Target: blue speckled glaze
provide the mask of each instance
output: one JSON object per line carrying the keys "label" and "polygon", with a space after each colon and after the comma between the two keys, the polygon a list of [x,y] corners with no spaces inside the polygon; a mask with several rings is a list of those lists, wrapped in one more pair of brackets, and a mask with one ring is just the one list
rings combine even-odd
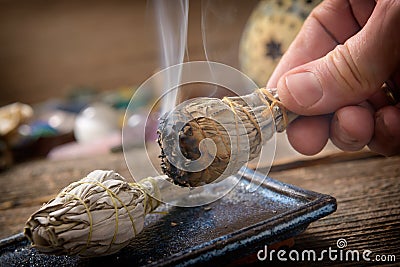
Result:
{"label": "blue speckled glaze", "polygon": [[[301,232],[304,231],[308,224],[335,211],[337,207],[336,202],[332,197],[300,189],[295,187],[267,177],[264,181],[265,184],[269,184],[270,188],[264,187],[258,192],[263,196],[267,198],[272,198],[284,204],[300,204],[297,202],[303,202],[304,207],[308,206],[311,207],[317,206],[325,198],[330,201],[318,208],[297,216],[290,216],[290,212],[287,212],[285,217],[290,219],[254,235],[250,235],[244,238],[226,245],[220,249],[213,249],[196,257],[178,264],[177,266],[189,266],[207,262],[217,257],[222,257],[227,254],[227,252],[235,251],[243,247],[274,237],[276,241],[280,241],[291,236],[285,236],[285,238],[279,239],[279,236],[275,237],[277,233],[281,233],[288,232],[293,229],[297,229],[299,231],[294,231],[292,236]],[[243,177],[252,177],[254,180],[254,175],[260,175],[259,178],[263,178],[263,175],[255,173],[249,169],[241,169]],[[280,188],[284,188],[286,192],[290,192],[291,195],[282,194],[282,192],[271,190],[271,185],[273,189]],[[319,197],[310,202],[306,202],[306,196],[310,197],[312,195]],[[250,182],[246,180],[242,182],[245,184]],[[302,196],[299,199],[295,196]],[[200,249],[200,248],[192,248],[195,250]],[[263,225],[262,221],[259,226]],[[257,225],[252,226],[257,228]]]}
{"label": "blue speckled glaze", "polygon": [[[150,214],[146,219],[145,229],[130,245],[114,255],[88,259],[82,259],[78,257],[45,255],[31,248],[26,240],[21,240],[21,236],[9,239],[5,242],[0,242],[0,266],[9,266],[16,262],[21,266],[101,266],[113,264],[135,266],[185,266],[211,264],[216,265],[228,263],[230,259],[238,258],[255,252],[262,246],[272,244],[292,237],[304,231],[310,223],[331,213],[336,210],[336,201],[333,197],[309,191],[268,178],[264,179],[263,175],[247,169],[243,169],[240,177],[231,177],[237,179],[243,178],[233,190],[221,199],[205,207],[183,208],[162,205],[157,211],[166,211],[167,215],[155,214]],[[254,192],[249,192],[248,187],[254,180],[255,176],[263,181],[261,186]]]}

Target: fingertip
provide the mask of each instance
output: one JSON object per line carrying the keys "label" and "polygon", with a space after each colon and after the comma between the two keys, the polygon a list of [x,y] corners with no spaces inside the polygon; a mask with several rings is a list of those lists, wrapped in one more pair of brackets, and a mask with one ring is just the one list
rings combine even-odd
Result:
{"label": "fingertip", "polygon": [[329,118],[326,116],[316,116],[312,117],[300,117],[294,121],[289,125],[287,129],[287,133],[288,139],[293,148],[302,154],[311,156],[317,154],[323,149],[327,142],[329,137]]}
{"label": "fingertip", "polygon": [[390,156],[400,154],[400,108],[395,106],[387,106],[377,111],[375,118],[375,129],[373,138],[368,145],[371,150],[378,153],[386,156]]}
{"label": "fingertip", "polygon": [[366,108],[362,106],[347,106],[336,111],[331,123],[330,134],[332,142],[339,148],[345,151],[356,151],[361,149],[370,142],[372,138],[374,130],[374,119],[371,111]]}
{"label": "fingertip", "polygon": [[284,104],[287,109],[294,111],[292,107],[291,109],[292,96],[291,98],[290,94],[287,89],[285,79],[284,77],[281,77],[278,82],[277,87],[277,93],[280,101]]}

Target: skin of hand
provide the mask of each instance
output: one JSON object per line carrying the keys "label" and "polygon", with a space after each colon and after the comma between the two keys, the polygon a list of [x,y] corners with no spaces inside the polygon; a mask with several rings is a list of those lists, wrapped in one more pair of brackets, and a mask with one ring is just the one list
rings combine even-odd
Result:
{"label": "skin of hand", "polygon": [[400,153],[400,104],[390,105],[387,97],[382,89],[383,84],[390,79],[398,86],[400,82],[400,0],[325,0],[315,8],[307,19],[298,35],[282,58],[266,87],[277,87],[280,99],[289,110],[302,115],[288,126],[287,133],[290,144],[298,151],[306,155],[313,155],[322,150],[329,137],[338,148],[348,151],[356,151],[367,145],[373,151],[388,156]]}

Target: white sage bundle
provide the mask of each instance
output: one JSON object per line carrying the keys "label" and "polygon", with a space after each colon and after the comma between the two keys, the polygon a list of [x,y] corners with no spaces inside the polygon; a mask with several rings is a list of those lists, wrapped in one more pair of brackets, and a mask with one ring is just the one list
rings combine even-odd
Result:
{"label": "white sage bundle", "polygon": [[160,193],[158,186],[159,177],[143,179],[138,183],[128,183],[124,178],[114,171],[95,170],[82,179],[69,185],[60,192],[56,197],[45,204],[28,219],[24,230],[25,234],[32,243],[33,247],[44,253],[57,254],[77,255],[88,257],[112,254],[129,244],[133,238],[142,231],[146,215],[152,211],[159,205]]}
{"label": "white sage bundle", "polygon": [[288,124],[298,116],[287,111],[278,99],[274,89],[258,89],[252,93],[244,96],[232,97],[226,97],[221,100],[214,98],[195,98],[181,104],[169,113],[162,117],[158,131],[159,136],[158,142],[161,148],[161,166],[164,173],[173,179],[175,183],[183,186],[196,187],[223,179],[238,172],[245,163],[259,156],[263,144],[272,137],[275,132],[283,132]]}

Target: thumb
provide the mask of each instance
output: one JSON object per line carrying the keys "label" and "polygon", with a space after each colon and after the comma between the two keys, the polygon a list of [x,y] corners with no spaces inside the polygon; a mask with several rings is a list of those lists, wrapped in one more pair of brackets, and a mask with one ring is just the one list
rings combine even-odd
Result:
{"label": "thumb", "polygon": [[342,45],[338,45],[330,52],[326,56],[293,69],[280,78],[277,86],[279,98],[289,110],[302,115],[313,115],[331,113],[343,106],[357,104],[365,100],[381,88],[382,84],[394,73],[400,62],[400,37],[397,29],[400,24],[400,1],[378,1],[374,11],[362,30],[350,38]]}

